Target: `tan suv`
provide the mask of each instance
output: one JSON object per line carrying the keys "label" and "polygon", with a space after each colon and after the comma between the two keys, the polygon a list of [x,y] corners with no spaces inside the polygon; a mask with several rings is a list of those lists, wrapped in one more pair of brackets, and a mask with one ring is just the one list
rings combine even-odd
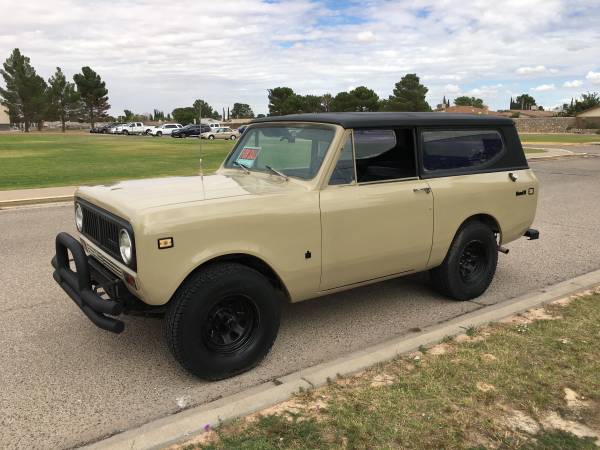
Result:
{"label": "tan suv", "polygon": [[[57,236],[54,278],[95,325],[119,334],[125,323],[115,317],[123,313],[166,314],[166,338],[174,356],[189,372],[206,379],[220,379],[251,369],[268,353],[278,333],[281,305],[285,302],[296,302],[420,271],[430,271],[433,287],[455,300],[468,300],[483,294],[494,276],[499,251],[508,252],[502,245],[524,236],[536,240],[539,232],[529,228],[534,220],[538,195],[538,182],[528,165],[512,120],[504,118],[432,113],[332,113],[271,117],[256,121],[247,129],[215,175],[138,180],[78,189],[75,202],[75,222],[80,234],[79,240],[63,232]],[[73,255],[75,271],[70,268],[68,250]]]}

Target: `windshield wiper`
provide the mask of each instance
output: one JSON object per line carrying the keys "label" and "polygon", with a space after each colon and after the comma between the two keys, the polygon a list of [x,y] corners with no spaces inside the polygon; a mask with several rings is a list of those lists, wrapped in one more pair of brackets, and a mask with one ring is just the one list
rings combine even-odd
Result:
{"label": "windshield wiper", "polygon": [[284,178],[285,181],[288,181],[288,176],[281,172],[268,165],[264,165],[266,166],[264,167],[273,173],[283,178]]}
{"label": "windshield wiper", "polygon": [[237,161],[233,161],[233,165],[234,165],[241,168],[245,173],[249,175],[251,172],[248,167],[241,163]]}

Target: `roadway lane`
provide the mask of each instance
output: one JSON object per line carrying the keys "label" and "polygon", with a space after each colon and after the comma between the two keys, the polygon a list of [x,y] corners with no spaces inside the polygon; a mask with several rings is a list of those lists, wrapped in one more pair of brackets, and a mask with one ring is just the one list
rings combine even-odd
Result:
{"label": "roadway lane", "polygon": [[495,280],[487,293],[475,302],[455,302],[442,298],[430,290],[425,276],[417,275],[285,307],[279,338],[270,355],[257,369],[233,379],[214,383],[198,381],[179,368],[166,349],[159,320],[128,317],[126,331],[118,336],[96,329],[53,282],[49,262],[53,252],[55,234],[62,230],[73,231],[72,206],[41,207],[0,211],[0,311],[3,317],[0,338],[0,448],[22,447],[39,448],[69,447],[176,412],[183,405],[192,406],[236,392],[258,383],[409,332],[413,328],[444,321],[487,304],[498,302],[600,268],[600,207],[600,157],[579,157],[559,160],[533,162],[532,166],[542,182],[540,205],[535,225],[541,232],[541,240],[530,242],[523,239],[510,245],[511,254],[499,256],[499,266]]}

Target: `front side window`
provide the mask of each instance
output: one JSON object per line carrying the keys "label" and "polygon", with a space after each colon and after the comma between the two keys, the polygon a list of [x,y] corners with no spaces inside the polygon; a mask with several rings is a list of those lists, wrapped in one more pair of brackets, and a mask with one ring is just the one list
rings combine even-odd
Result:
{"label": "front side window", "polygon": [[268,126],[254,127],[246,131],[239,140],[235,148],[226,161],[225,167],[236,169],[240,164],[252,171],[270,172],[268,166],[288,176],[307,180],[313,178],[317,173],[336,133],[333,127],[314,125],[270,125]]}
{"label": "front side window", "polygon": [[344,185],[353,183],[355,180],[354,159],[353,150],[352,136],[349,135],[341,152],[338,160],[330,178],[329,185]]}
{"label": "front side window", "polygon": [[504,146],[502,138],[499,132],[495,130],[474,129],[464,130],[434,130],[422,132],[423,152],[423,166],[425,171],[436,171],[483,168],[497,160],[503,152]]}

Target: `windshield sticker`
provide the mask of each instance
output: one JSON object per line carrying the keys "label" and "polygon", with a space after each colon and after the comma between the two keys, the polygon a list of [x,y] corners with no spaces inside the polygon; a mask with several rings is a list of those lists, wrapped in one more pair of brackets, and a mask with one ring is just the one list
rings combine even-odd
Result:
{"label": "windshield sticker", "polygon": [[256,159],[262,147],[244,147],[240,153],[236,161],[241,164],[249,168],[253,167]]}

